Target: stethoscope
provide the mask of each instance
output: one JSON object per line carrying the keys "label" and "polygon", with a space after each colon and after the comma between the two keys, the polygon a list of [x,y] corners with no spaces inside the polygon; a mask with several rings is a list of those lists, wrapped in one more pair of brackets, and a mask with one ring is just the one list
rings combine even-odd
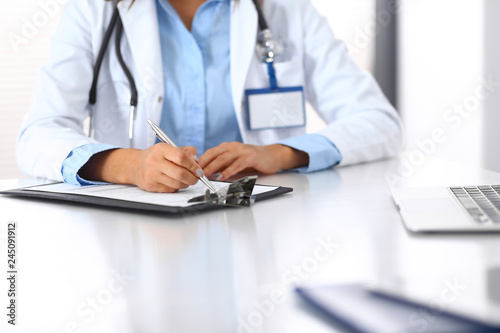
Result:
{"label": "stethoscope", "polygon": [[[118,60],[129,82],[131,92],[129,122],[129,135],[130,147],[132,147],[135,114],[138,103],[138,93],[135,81],[129,69],[123,59],[121,51],[121,39],[123,32],[123,24],[119,12],[117,4],[120,0],[114,0],[113,4],[115,8],[112,15],[109,25],[106,30],[104,38],[94,67],[92,85],[89,93],[90,117],[88,133],[89,137],[93,136],[93,129],[92,124],[97,94],[97,86],[99,74],[105,53],[110,41],[114,27],[116,26],[115,43],[115,49]],[[256,8],[258,15],[259,33],[258,33],[256,49],[257,55],[267,64],[270,83],[272,89],[277,87],[277,82],[274,67],[275,57],[279,55],[283,52],[283,45],[282,41],[278,39],[274,39],[264,16],[260,5],[257,0],[252,0]]]}

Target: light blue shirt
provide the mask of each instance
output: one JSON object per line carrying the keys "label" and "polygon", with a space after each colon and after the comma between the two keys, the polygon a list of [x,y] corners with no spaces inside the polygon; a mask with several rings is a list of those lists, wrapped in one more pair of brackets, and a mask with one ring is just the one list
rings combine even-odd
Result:
{"label": "light blue shirt", "polygon": [[[200,155],[208,149],[223,142],[242,141],[235,114],[232,98],[230,75],[230,0],[209,0],[202,4],[195,14],[190,32],[186,27],[169,2],[165,0],[156,0],[165,84],[165,95],[160,126],[179,146],[193,145]],[[309,166],[297,170],[303,172],[310,172],[327,168],[339,163],[342,158],[335,145],[322,135],[316,134],[309,134],[288,139],[278,142],[309,154]],[[82,179],[77,172],[94,154],[118,147],[105,144],[86,144],[71,151],[63,163],[61,171],[64,179],[67,183],[86,185],[100,183]]]}
{"label": "light blue shirt", "polygon": [[160,126],[178,146],[194,146],[200,155],[210,148],[217,146],[223,142],[242,141],[232,101],[230,74],[230,0],[210,0],[202,4],[194,16],[191,31],[187,29],[177,13],[167,0],[156,0],[162,50],[162,59],[165,81],[165,98]]}

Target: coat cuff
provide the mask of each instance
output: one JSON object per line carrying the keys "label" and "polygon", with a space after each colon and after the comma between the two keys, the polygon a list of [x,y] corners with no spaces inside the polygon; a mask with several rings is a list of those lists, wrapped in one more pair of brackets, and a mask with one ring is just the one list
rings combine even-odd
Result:
{"label": "coat cuff", "polygon": [[76,148],[71,151],[63,162],[62,165],[61,171],[63,179],[66,183],[77,185],[92,185],[107,184],[104,182],[91,181],[81,178],[78,174],[79,170],[84,166],[93,155],[104,151],[119,148],[119,147],[107,144],[95,143],[90,144],[86,144]]}
{"label": "coat cuff", "polygon": [[279,144],[285,145],[297,150],[303,151],[309,155],[309,165],[306,167],[297,168],[292,170],[306,173],[308,172],[312,172],[329,168],[340,163],[342,159],[342,155],[336,147],[334,143],[329,140],[324,136],[320,134],[308,134],[290,138],[277,142]]}

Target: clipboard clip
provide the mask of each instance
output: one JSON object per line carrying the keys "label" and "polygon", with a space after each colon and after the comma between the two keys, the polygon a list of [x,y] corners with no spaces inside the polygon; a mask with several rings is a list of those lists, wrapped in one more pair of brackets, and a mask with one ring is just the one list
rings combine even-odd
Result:
{"label": "clipboard clip", "polygon": [[247,176],[230,184],[227,186],[220,189],[215,193],[211,193],[208,189],[205,193],[205,195],[194,197],[187,202],[191,203],[195,202],[236,207],[248,207],[253,205],[255,201],[255,195],[252,195],[253,190],[258,176]]}

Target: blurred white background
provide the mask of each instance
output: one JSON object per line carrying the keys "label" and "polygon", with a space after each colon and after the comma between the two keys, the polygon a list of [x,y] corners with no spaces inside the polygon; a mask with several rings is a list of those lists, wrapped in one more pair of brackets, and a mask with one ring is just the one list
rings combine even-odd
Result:
{"label": "blurred white background", "polygon": [[[420,151],[427,154],[425,146],[436,156],[452,159],[474,166],[482,166],[483,151],[480,149],[483,139],[481,135],[481,102],[477,105],[469,117],[459,124],[459,120],[450,121],[451,114],[449,110],[458,110],[474,93],[484,75],[483,1],[473,0],[428,0],[412,1],[402,0],[407,7],[403,10],[400,19],[400,39],[399,58],[400,64],[399,89],[399,109],[405,121],[408,141],[406,147],[409,153]],[[432,132],[441,128],[446,134],[447,139],[440,143],[431,143]]]}
{"label": "blurred white background", "polygon": [[[500,0],[401,0],[399,23],[399,57],[398,61],[399,77],[399,110],[404,121],[407,135],[406,158],[411,159],[420,154],[448,158],[466,164],[500,170],[500,162],[495,154],[497,137],[496,122],[500,116],[500,86],[495,87],[487,98],[474,98],[477,89],[482,89],[482,80],[500,81],[500,43],[494,31],[500,31],[500,23],[495,23],[500,11]],[[1,0],[0,8],[0,178],[12,178],[23,177],[17,167],[14,154],[16,135],[23,116],[28,108],[38,68],[47,60],[49,41],[57,25],[64,0]],[[312,0],[322,14],[327,17],[336,35],[345,40],[356,62],[365,70],[373,70],[375,38],[368,33],[376,21],[375,0]],[[309,109],[308,131],[313,131],[324,125]],[[432,145],[429,141],[436,130],[442,130],[446,139]],[[464,117],[457,112],[460,107],[465,108]]]}
{"label": "blurred white background", "polygon": [[16,137],[23,117],[29,107],[31,95],[34,88],[37,69],[48,60],[49,41],[55,30],[60,16],[63,0],[25,0],[21,1],[15,0],[1,0],[0,5],[0,179],[9,178],[20,178],[25,176],[18,169],[15,157],[15,149]]}
{"label": "blurred white background", "polygon": [[[498,128],[500,107],[500,40],[497,35],[500,28],[500,0],[402,0],[403,8],[399,26],[399,109],[405,122],[407,134],[407,146],[408,156],[419,152],[449,159],[473,166],[487,168],[500,172],[500,161],[496,147],[500,140]],[[432,134],[435,130],[444,132],[444,142],[431,144]]]}

